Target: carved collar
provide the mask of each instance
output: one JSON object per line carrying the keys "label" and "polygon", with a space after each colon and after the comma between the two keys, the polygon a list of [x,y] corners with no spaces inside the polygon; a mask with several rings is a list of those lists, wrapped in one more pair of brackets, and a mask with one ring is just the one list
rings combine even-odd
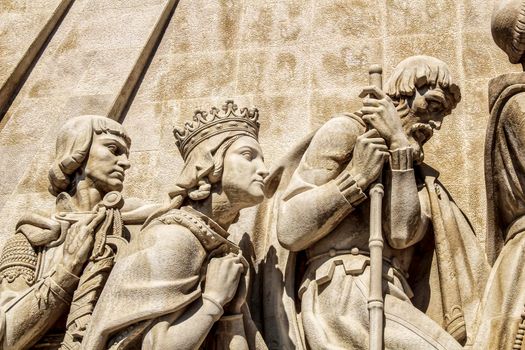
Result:
{"label": "carved collar", "polygon": [[202,213],[196,210],[189,206],[185,206],[180,209],[196,217],[201,220],[213,231],[217,233],[224,238],[228,238],[229,234],[226,230],[225,230],[218,224],[210,218]]}

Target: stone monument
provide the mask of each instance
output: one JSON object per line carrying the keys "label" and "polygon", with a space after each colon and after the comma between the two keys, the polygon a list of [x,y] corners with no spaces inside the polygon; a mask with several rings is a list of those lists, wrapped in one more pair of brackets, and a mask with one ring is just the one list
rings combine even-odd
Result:
{"label": "stone monument", "polygon": [[[0,349],[92,350],[97,349],[387,349],[522,349],[525,335],[525,294],[522,287],[525,167],[523,135],[525,77],[510,64],[524,64],[525,8],[521,0],[497,0],[493,13],[493,0],[380,1],[352,0],[179,0],[127,1],[115,0],[0,0],[0,229]],[[243,105],[257,105],[266,118],[259,135],[258,110],[237,107],[232,99]],[[193,121],[172,131],[197,109]],[[368,86],[366,70],[376,62]],[[228,99],[224,107],[202,110]],[[388,78],[383,88],[380,72],[383,68]]]}

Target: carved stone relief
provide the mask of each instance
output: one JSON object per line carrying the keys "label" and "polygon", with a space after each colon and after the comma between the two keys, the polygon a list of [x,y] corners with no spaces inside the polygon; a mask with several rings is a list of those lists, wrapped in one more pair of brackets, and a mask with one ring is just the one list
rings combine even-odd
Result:
{"label": "carved stone relief", "polygon": [[49,190],[56,198],[56,212],[49,218],[36,213],[23,216],[19,221],[14,235],[4,246],[0,263],[1,288],[0,292],[1,308],[1,334],[3,349],[20,349],[36,346],[53,349],[61,348],[68,349],[79,348],[96,301],[120,249],[129,239],[129,232],[124,227],[129,218],[136,220],[148,215],[140,210],[134,212],[124,201],[121,194],[126,171],[129,167],[128,154],[131,141],[120,124],[103,116],[80,116],[69,120],[58,133],[55,159],[49,171]]}
{"label": "carved stone relief", "polygon": [[264,342],[253,323],[245,301],[249,280],[247,275],[248,263],[242,256],[239,247],[228,240],[228,228],[237,218],[241,209],[258,204],[264,199],[264,180],[268,174],[258,140],[258,110],[240,109],[231,101],[227,101],[221,110],[213,107],[210,112],[196,111],[193,123],[186,124],[183,130],[174,130],[177,144],[185,163],[167,204],[149,217],[137,238],[131,242],[124,256],[117,262],[94,311],[93,319],[83,346],[88,349],[118,349],[136,346],[143,349],[194,349],[202,347],[213,349],[266,349]]}
{"label": "carved stone relief", "polygon": [[[478,317],[479,329],[473,349],[522,349],[525,332],[525,300],[523,270],[523,252],[525,224],[525,201],[523,184],[525,183],[524,134],[525,109],[522,104],[525,99],[525,72],[499,75],[489,82],[489,99],[490,117],[487,129],[485,148],[485,177],[487,193],[487,250],[489,261],[493,264]],[[497,1],[492,18],[492,34],[495,42],[507,55],[511,63],[524,65],[525,39],[525,4],[520,1]]]}
{"label": "carved stone relief", "polygon": [[[114,350],[119,349],[462,349],[522,349],[525,332],[525,295],[522,284],[525,219],[524,99],[525,72],[500,75],[489,82],[490,118],[486,133],[484,166],[487,198],[485,245],[440,179],[439,170],[426,163],[425,158],[441,156],[426,144],[434,136],[450,133],[445,121],[463,100],[454,67],[435,57],[417,54],[399,61],[382,84],[382,67],[375,65],[369,69],[369,86],[359,86],[360,106],[325,118],[312,133],[301,139],[291,137],[279,160],[267,168],[259,138],[259,110],[239,107],[230,99],[223,106],[194,111],[193,120],[172,132],[183,164],[173,173],[166,203],[124,196],[126,171],[130,168],[130,135],[119,122],[103,116],[82,115],[68,119],[57,133],[55,156],[48,172],[49,191],[55,198],[55,208],[50,212],[34,211],[20,216],[0,256],[0,349]],[[513,64],[525,64],[525,5],[519,0],[497,1],[492,20],[492,37]],[[157,9],[162,15],[115,99],[108,115],[116,119],[123,117],[142,80],[140,72],[148,69],[146,56],[154,54],[164,26],[177,2],[167,1]],[[230,232],[248,208],[255,208],[254,230],[235,243]],[[289,73],[280,83],[279,90],[294,78],[292,59],[286,56],[281,67]],[[273,121],[263,110],[263,129]],[[160,158],[169,151],[161,146]]]}
{"label": "carved stone relief", "polygon": [[[384,301],[384,330],[381,326],[377,335],[388,349],[456,349],[473,338],[475,314],[488,270],[483,250],[468,222],[437,178],[438,173],[423,162],[423,145],[460,100],[459,88],[453,81],[444,62],[432,57],[416,55],[399,63],[386,83],[384,92],[373,86],[364,88],[361,95],[372,94],[363,100],[364,108],[354,113],[337,115],[321,127],[283,162],[274,181],[280,183],[271,208],[266,213],[278,222],[268,227],[270,251],[263,279],[276,282],[275,274],[284,276],[284,283],[269,284],[263,304],[264,309],[282,309],[282,317],[268,328],[272,330],[267,340],[279,348],[345,348],[369,349],[369,312],[371,271],[380,272]],[[384,213],[379,225],[383,230],[384,242],[380,269],[376,271],[369,246],[370,231],[376,210]],[[374,209],[366,193],[382,172],[383,162],[388,159],[381,180],[385,188],[385,204]]]}

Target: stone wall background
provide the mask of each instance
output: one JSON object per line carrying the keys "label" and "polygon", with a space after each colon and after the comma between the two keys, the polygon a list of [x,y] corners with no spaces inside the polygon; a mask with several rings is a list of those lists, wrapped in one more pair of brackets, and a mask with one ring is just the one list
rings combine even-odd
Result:
{"label": "stone wall background", "polygon": [[[194,109],[209,109],[212,105],[220,107],[227,98],[233,98],[239,106],[257,106],[260,111],[262,124],[260,139],[268,165],[272,164],[297,141],[336,113],[360,108],[359,90],[368,83],[367,69],[370,64],[381,63],[386,77],[400,60],[415,54],[433,55],[448,63],[462,90],[463,100],[426,147],[427,162],[441,171],[441,180],[470,219],[481,240],[485,237],[485,200],[483,166],[483,152],[486,122],[488,118],[487,85],[489,79],[506,72],[519,71],[493,43],[490,33],[491,0],[187,0],[173,1],[151,0],[74,0],[44,46],[0,123],[0,245],[13,233],[14,225],[24,210],[52,211],[54,198],[47,192],[47,171],[52,158],[57,130],[66,119],[79,114],[100,114],[122,119],[132,138],[131,167],[126,180],[126,194],[157,201],[164,200],[182,164],[172,134],[172,128],[192,119]],[[0,0],[0,80],[2,84],[37,33],[34,28],[45,25],[46,11],[35,10],[36,4],[47,10],[57,6],[58,1],[44,0],[35,1]],[[248,210],[233,230],[238,233],[251,230],[255,210]],[[170,19],[165,32],[160,31],[162,18]],[[164,34],[155,52],[155,33]],[[154,54],[149,62],[145,58],[150,52]],[[176,6],[174,14],[169,18],[170,10]]]}

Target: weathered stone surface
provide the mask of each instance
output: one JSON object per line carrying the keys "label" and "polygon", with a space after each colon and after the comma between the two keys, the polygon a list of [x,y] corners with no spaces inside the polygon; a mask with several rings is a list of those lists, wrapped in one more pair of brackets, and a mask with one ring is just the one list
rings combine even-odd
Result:
{"label": "weathered stone surface", "polygon": [[[14,144],[25,146],[16,152],[16,158],[8,157],[0,157],[0,169],[10,169],[14,167],[11,163],[15,158],[18,165],[2,185],[2,193],[12,193],[34,156],[38,159],[38,150],[48,144],[49,137],[55,137],[57,129],[71,116],[82,114],[101,114],[106,115],[112,111],[125,88],[129,78],[161,15],[173,5],[171,1],[157,1],[129,6],[124,1],[110,1],[99,7],[90,5],[90,1],[75,1],[41,56],[2,121],[4,126],[0,135],[0,144],[7,148]],[[41,172],[40,176],[45,180],[46,174]],[[5,215],[0,211],[0,216],[2,221]],[[46,3],[34,5],[45,7]],[[37,11],[34,7],[27,5],[33,11]],[[14,228],[6,228],[6,233]]]}
{"label": "weathered stone surface", "polygon": [[433,1],[425,0],[408,1],[404,0],[386,0],[387,29],[389,36],[415,35],[440,33],[454,33],[462,25],[457,20],[456,14],[462,3],[451,0],[437,0]]}
{"label": "weathered stone surface", "polygon": [[366,86],[369,78],[361,73],[367,70],[370,62],[381,62],[383,55],[383,44],[382,40],[374,39],[368,40],[353,40],[351,44],[345,44],[344,46],[326,45],[311,48],[311,67],[312,84],[311,88],[316,90],[329,89],[335,89],[344,90],[358,86]]}
{"label": "weathered stone surface", "polygon": [[[176,19],[169,25],[159,48],[160,52],[172,54],[182,54],[196,52],[208,52],[227,51],[239,48],[242,21],[243,17],[242,13],[244,1],[221,0],[217,1],[196,0],[191,2],[181,1],[178,5],[176,11]],[[252,25],[256,22],[253,20]]]}
{"label": "weathered stone surface", "polygon": [[255,49],[249,51],[239,57],[239,65],[238,80],[236,90],[239,95],[257,93],[271,96],[285,94],[297,94],[309,89],[310,67],[310,47],[294,47],[259,50]]}
{"label": "weathered stone surface", "polygon": [[312,40],[314,43],[324,45],[348,43],[355,41],[355,39],[376,38],[381,38],[384,34],[381,29],[384,20],[382,8],[384,4],[375,4],[371,6],[369,3],[357,0],[346,1],[344,0],[323,0],[319,1],[313,1],[313,9]]}
{"label": "weathered stone surface", "polygon": [[[334,114],[358,111],[363,104],[358,96],[362,87],[369,84],[367,71],[370,64],[380,64],[387,78],[397,63],[412,55],[432,55],[447,63],[462,92],[462,101],[425,146],[426,162],[440,171],[440,180],[470,221],[479,240],[483,242],[492,234],[486,230],[487,216],[483,161],[485,136],[489,114],[487,87],[490,79],[502,74],[520,71],[493,42],[489,25],[492,12],[492,0],[415,0],[389,0],[375,1],[353,0],[237,0],[145,0],[75,0],[50,40],[0,123],[0,246],[12,235],[21,210],[52,212],[54,198],[47,193],[47,172],[58,130],[72,115],[99,114],[121,119],[133,140],[130,155],[132,168],[128,170],[124,195],[164,203],[184,165],[171,131],[190,120],[195,110],[221,105],[225,98],[234,98],[239,105],[259,107],[261,118],[260,140],[268,165],[275,164],[298,141],[330,120]],[[60,2],[49,0],[27,1],[0,0],[0,87],[13,74],[13,70]],[[261,213],[252,208],[243,211],[240,220],[231,226],[232,240],[239,244],[246,231],[252,235]],[[173,7],[174,12],[165,31],[163,25]],[[162,39],[156,48],[156,35]]]}
{"label": "weathered stone surface", "polygon": [[70,0],[47,0],[43,1],[0,1],[0,115],[5,112],[8,104],[22,82],[23,78],[34,63],[39,53],[67,10],[71,2]]}

